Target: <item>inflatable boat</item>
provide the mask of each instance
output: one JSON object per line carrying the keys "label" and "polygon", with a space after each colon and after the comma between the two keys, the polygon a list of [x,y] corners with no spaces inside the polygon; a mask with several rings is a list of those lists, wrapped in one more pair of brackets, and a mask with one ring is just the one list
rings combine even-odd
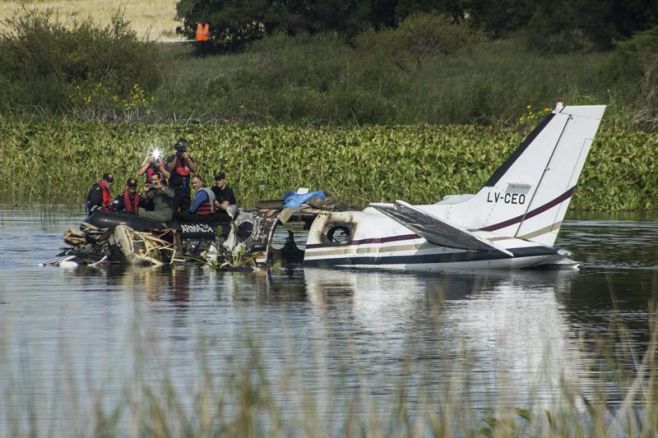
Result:
{"label": "inflatable boat", "polygon": [[185,221],[175,220],[165,223],[155,221],[130,214],[118,212],[96,212],[84,219],[83,223],[102,229],[113,229],[119,224],[140,232],[155,232],[165,230],[176,230],[182,239],[201,239],[212,240],[216,239],[218,230],[222,233],[228,234],[230,227],[231,218],[225,212],[212,214],[213,215],[195,217],[193,221]]}

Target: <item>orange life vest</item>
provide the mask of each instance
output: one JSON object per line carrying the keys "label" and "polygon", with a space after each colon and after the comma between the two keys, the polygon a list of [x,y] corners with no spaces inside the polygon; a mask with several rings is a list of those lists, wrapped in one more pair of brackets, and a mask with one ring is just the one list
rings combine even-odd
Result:
{"label": "orange life vest", "polygon": [[127,187],[123,192],[124,209],[129,213],[134,214],[138,214],[140,196],[136,193],[131,193]]}
{"label": "orange life vest", "polygon": [[113,199],[110,193],[110,189],[105,180],[102,179],[98,181],[98,185],[102,192],[102,203],[101,207],[100,207],[102,211],[110,211],[112,205]]}
{"label": "orange life vest", "polygon": [[197,23],[195,39],[198,42],[205,42],[209,40],[209,25],[208,23],[204,23],[198,22],[200,23]]}

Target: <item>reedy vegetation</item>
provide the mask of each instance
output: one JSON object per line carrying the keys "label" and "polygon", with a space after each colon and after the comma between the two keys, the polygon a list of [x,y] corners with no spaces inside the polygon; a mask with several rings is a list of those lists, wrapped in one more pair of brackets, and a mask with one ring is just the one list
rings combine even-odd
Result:
{"label": "reedy vegetation", "polygon": [[162,47],[162,83],[152,95],[156,98],[150,112],[154,118],[194,119],[204,122],[232,122],[353,125],[368,124],[492,124],[510,126],[524,113],[527,105],[537,108],[554,105],[557,96],[561,96],[570,104],[609,104],[607,119],[627,120],[641,108],[649,107],[640,100],[639,89],[644,69],[626,71],[622,65],[629,63],[615,52],[585,54],[540,54],[528,51],[520,39],[488,41],[477,39],[448,56],[435,51],[427,56],[414,55],[414,41],[403,25],[394,31],[365,33],[356,39],[354,48],[335,35],[301,36],[294,38],[279,34],[254,43],[245,53],[197,58],[190,47]]}
{"label": "reedy vegetation", "polygon": [[[0,136],[3,140],[0,150],[0,180],[11,182],[0,189],[0,201],[7,203],[61,203],[80,206],[89,187],[104,172],[113,171],[118,180],[112,192],[118,193],[126,179],[134,174],[151,147],[169,148],[178,137],[190,139],[190,153],[200,166],[199,173],[210,179],[219,170],[225,170],[242,206],[251,206],[257,199],[279,199],[283,193],[300,186],[329,191],[345,204],[362,206],[371,201],[389,201],[401,198],[413,203],[432,203],[449,194],[474,193],[522,140],[529,128],[526,124],[516,129],[478,126],[451,125],[373,126],[351,127],[245,126],[215,124],[211,125],[83,122],[66,118],[42,121],[0,119]],[[580,210],[626,210],[655,208],[658,204],[658,134],[607,126],[603,125],[593,146],[572,205]]]}

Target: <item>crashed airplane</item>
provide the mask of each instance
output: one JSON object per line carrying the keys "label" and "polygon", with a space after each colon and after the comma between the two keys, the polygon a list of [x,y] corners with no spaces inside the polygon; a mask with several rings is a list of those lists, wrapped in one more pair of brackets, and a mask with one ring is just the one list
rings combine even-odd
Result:
{"label": "crashed airplane", "polygon": [[[606,106],[564,106],[560,104],[529,135],[504,163],[499,167],[476,194],[447,196],[432,205],[413,205],[401,200],[390,203],[372,203],[362,211],[337,211],[322,203],[290,208],[275,205],[236,213],[230,228],[224,225],[222,234],[227,237],[217,244],[216,233],[223,228],[210,224],[149,224],[140,219],[137,227],[123,216],[90,217],[83,223],[82,232],[70,231],[67,243],[91,248],[97,259],[135,263],[172,263],[193,256],[216,264],[218,259],[249,259],[255,264],[267,266],[278,259],[299,261],[305,266],[424,270],[465,269],[502,269],[548,267],[574,267],[578,264],[567,257],[569,253],[553,247]],[[305,245],[295,245],[293,232],[289,230],[285,245],[278,249],[274,246],[276,228],[296,222],[303,223],[308,233]],[[98,242],[104,242],[105,250],[97,251]]]}
{"label": "crashed airplane", "polygon": [[372,203],[362,211],[318,213],[310,228],[304,254],[304,266],[321,266],[429,270],[452,268],[524,268],[553,265],[576,266],[554,244],[606,106],[558,106],[529,135],[513,153],[494,173],[476,194],[448,196],[432,205],[412,205],[401,200],[391,203]]}

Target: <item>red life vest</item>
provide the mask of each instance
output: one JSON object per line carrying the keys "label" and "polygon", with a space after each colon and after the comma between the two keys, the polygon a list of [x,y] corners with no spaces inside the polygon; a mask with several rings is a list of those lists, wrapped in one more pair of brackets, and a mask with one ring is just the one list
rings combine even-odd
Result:
{"label": "red life vest", "polygon": [[126,188],[123,193],[124,209],[128,212],[132,214],[137,214],[139,207],[139,195],[136,193],[132,193],[132,198],[128,188]]}
{"label": "red life vest", "polygon": [[147,184],[150,183],[152,175],[157,172],[159,173],[157,168],[151,165],[150,164],[147,168],[145,173],[146,177],[146,182]]}
{"label": "red life vest", "polygon": [[208,201],[204,201],[198,208],[195,213],[197,215],[204,216],[209,215],[213,213],[211,206],[211,205]]}
{"label": "red life vest", "polygon": [[174,169],[177,175],[185,177],[190,175],[191,171],[190,169],[185,163],[186,160],[184,160],[176,158]]}
{"label": "red life vest", "polygon": [[214,213],[214,201],[215,199],[214,194],[211,190],[206,187],[199,189],[206,193],[208,200],[201,203],[195,212],[196,215],[204,216],[209,215]]}
{"label": "red life vest", "polygon": [[102,192],[102,200],[101,211],[110,211],[112,208],[112,204],[113,200],[111,195],[110,190],[105,180],[101,179],[98,183],[98,185]]}

